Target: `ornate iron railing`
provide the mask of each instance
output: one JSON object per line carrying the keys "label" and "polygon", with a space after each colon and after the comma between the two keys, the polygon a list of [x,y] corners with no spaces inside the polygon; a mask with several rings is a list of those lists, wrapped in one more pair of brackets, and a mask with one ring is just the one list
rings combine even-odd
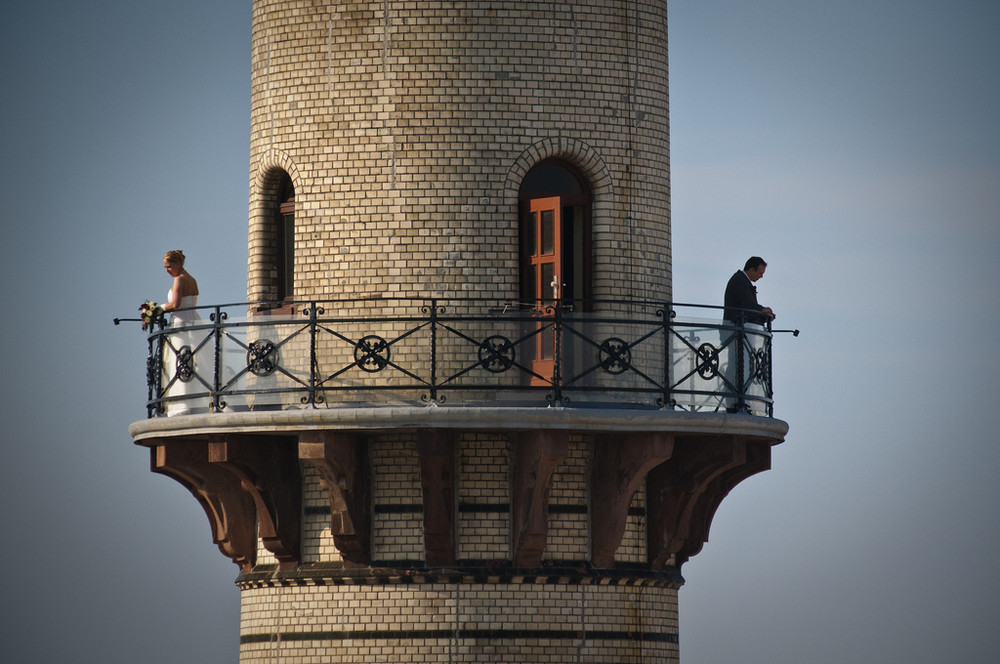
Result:
{"label": "ornate iron railing", "polygon": [[[378,299],[269,304],[257,303],[200,307],[181,316],[193,320],[180,325],[177,317],[161,316],[148,332],[148,417],[183,413],[404,404],[627,407],[742,412],[772,417],[772,332],[768,326],[721,321],[721,308],[663,302],[608,301],[524,303],[468,299]],[[697,314],[680,318],[679,311]]]}

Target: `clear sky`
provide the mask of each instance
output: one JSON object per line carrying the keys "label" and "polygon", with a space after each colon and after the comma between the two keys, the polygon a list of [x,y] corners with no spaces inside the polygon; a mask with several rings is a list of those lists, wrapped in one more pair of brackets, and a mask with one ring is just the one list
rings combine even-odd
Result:
{"label": "clear sky", "polygon": [[[985,662],[1000,653],[1000,565],[1000,446],[995,409],[1000,398],[999,302],[995,256],[1000,246],[1000,4],[992,0],[675,0],[670,3],[674,290],[677,301],[718,303],[727,277],[754,253],[770,262],[759,299],[776,310],[778,327],[800,328],[801,337],[780,336],[775,348],[775,415],[791,423],[787,441],[773,450],[773,469],[738,485],[717,513],[707,545],[684,567],[679,638],[683,664],[796,664]],[[144,341],[137,327],[111,325],[146,299],[163,300],[170,283],[159,262],[166,249],[182,248],[201,287],[203,304],[245,299],[248,189],[250,0],[42,1],[7,3],[0,25],[0,218],[4,238],[0,263],[0,406],[5,424],[0,469],[0,661],[126,663],[237,662],[239,600],[235,567],[212,546],[207,519],[180,484],[149,472],[148,455],[128,438],[127,424],[144,417]]]}

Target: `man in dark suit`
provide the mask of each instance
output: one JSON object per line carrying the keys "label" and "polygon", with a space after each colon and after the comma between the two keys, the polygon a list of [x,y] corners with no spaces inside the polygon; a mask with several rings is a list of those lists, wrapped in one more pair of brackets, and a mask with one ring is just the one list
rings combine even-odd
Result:
{"label": "man in dark suit", "polygon": [[732,322],[739,322],[741,313],[745,318],[745,322],[757,324],[763,324],[767,321],[775,318],[773,311],[768,307],[764,307],[757,302],[756,288],[753,284],[764,275],[767,264],[763,259],[757,256],[753,256],[747,261],[743,270],[738,271],[730,278],[725,291],[724,303],[725,307],[724,314],[725,320]]}
{"label": "man in dark suit", "polygon": [[[761,257],[754,256],[747,260],[744,269],[736,272],[727,283],[724,299],[724,317],[727,322],[739,325],[746,323],[760,325],[776,317],[772,310],[759,304],[754,283],[763,277],[767,264]],[[731,336],[723,340],[723,345],[728,348],[728,363],[724,373],[733,386],[736,393],[725,401],[728,412],[750,412],[750,408],[745,399],[746,390],[751,387],[751,354],[745,346],[746,342],[742,334],[733,332]],[[742,366],[742,375],[738,375],[737,366]]]}

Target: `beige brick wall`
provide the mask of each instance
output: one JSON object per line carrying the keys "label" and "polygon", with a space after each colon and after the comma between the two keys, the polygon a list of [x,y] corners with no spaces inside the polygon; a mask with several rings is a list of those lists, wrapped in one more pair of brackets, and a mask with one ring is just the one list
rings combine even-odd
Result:
{"label": "beige brick wall", "polygon": [[396,294],[517,297],[517,190],[524,173],[541,159],[560,156],[584,172],[593,190],[594,296],[667,299],[670,293],[669,192],[666,2],[581,0],[571,3],[503,2],[318,2],[311,0],[259,0],[254,3],[250,187],[249,298],[258,299],[272,295],[275,239],[267,211],[273,204],[278,169],[290,174],[296,189],[296,297],[300,299]]}
{"label": "beige brick wall", "polygon": [[423,559],[424,546],[423,537],[423,514],[419,509],[423,500],[420,479],[420,468],[415,443],[411,434],[402,434],[381,436],[370,445],[372,471],[373,521],[373,559],[388,561],[415,561]]}
{"label": "beige brick wall", "polygon": [[502,434],[482,433],[470,433],[463,436],[459,443],[458,460],[458,494],[460,502],[457,518],[457,558],[468,560],[509,560],[511,555],[510,531],[511,527],[511,516],[509,508],[504,512],[499,506],[510,505],[510,454],[506,438]]}
{"label": "beige brick wall", "polygon": [[658,586],[618,586],[551,582],[447,583],[409,583],[404,585],[367,580],[365,584],[348,585],[255,587],[242,591],[241,664],[273,662],[354,662],[395,664],[401,662],[492,664],[499,662],[566,664],[593,663],[678,662],[676,590]]}

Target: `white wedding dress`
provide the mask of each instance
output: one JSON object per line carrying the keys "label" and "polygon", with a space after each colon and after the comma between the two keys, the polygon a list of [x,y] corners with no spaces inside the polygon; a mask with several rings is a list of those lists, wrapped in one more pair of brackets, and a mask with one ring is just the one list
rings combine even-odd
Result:
{"label": "white wedding dress", "polygon": [[[184,327],[196,324],[201,321],[201,316],[192,308],[197,306],[197,295],[182,296],[179,308],[185,310],[171,310],[170,332],[164,347],[162,386],[171,385],[162,396],[166,398],[182,397],[177,401],[167,401],[165,413],[169,416],[188,414],[193,410],[193,400],[184,397],[206,391],[204,385],[192,374],[188,380],[182,380],[182,376],[175,376],[178,372],[177,352],[187,347],[194,353],[198,344],[195,339],[196,333],[182,331]],[[192,362],[187,366],[196,374],[197,364],[192,356]],[[168,302],[172,303],[172,290],[168,294]]]}

